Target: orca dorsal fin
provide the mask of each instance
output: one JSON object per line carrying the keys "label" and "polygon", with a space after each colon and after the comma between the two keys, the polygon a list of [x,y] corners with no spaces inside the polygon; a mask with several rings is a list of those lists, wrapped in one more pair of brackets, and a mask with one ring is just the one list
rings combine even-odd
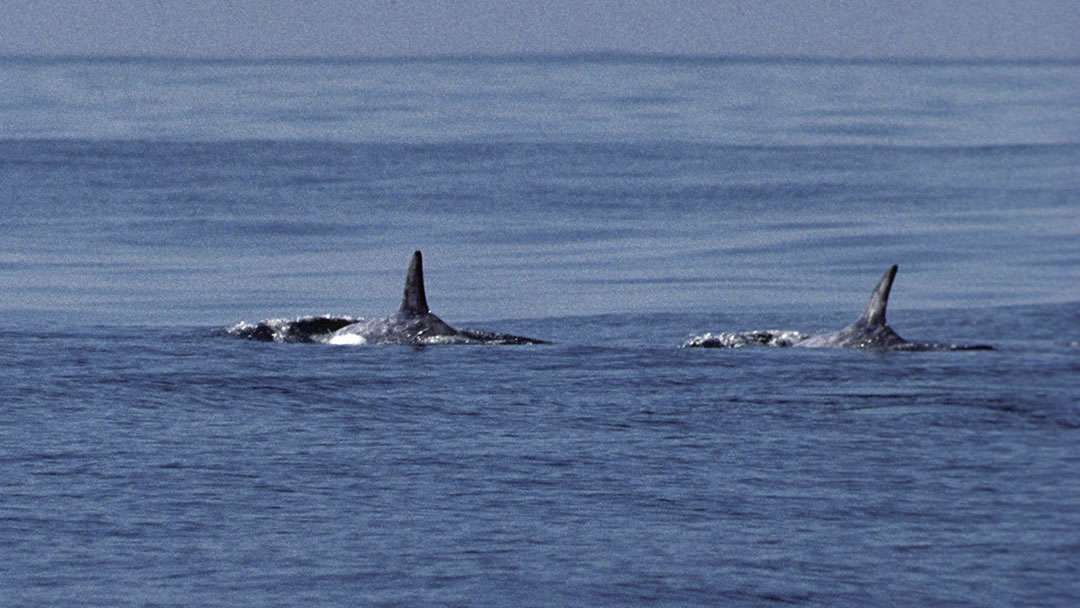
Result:
{"label": "orca dorsal fin", "polygon": [[860,317],[858,321],[869,325],[886,325],[886,310],[891,287],[898,269],[898,265],[892,265],[881,278],[873,292],[866,308]]}
{"label": "orca dorsal fin", "polygon": [[422,256],[420,251],[415,251],[408,269],[400,311],[421,314],[426,314],[430,312],[426,300],[423,277],[422,262]]}

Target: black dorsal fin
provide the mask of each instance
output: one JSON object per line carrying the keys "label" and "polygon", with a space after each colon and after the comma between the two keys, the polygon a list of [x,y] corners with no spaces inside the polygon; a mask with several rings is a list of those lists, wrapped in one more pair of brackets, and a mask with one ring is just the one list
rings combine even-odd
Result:
{"label": "black dorsal fin", "polygon": [[408,269],[400,311],[405,312],[424,314],[429,313],[425,294],[422,265],[422,256],[420,251],[415,251]]}
{"label": "black dorsal fin", "polygon": [[872,294],[868,304],[858,321],[870,325],[886,325],[886,310],[891,287],[898,269],[898,265],[893,265],[885,273],[880,280]]}

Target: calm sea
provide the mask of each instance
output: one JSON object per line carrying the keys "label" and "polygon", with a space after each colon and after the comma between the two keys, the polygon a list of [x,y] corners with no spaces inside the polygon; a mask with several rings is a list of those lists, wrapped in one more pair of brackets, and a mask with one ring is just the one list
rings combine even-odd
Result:
{"label": "calm sea", "polygon": [[[238,61],[0,58],[0,604],[7,606],[775,606],[1072,606],[1080,602],[1080,62],[854,62],[583,56],[357,61]],[[320,314],[378,317],[396,310],[410,254],[424,251],[428,302],[451,325],[550,339],[553,345],[408,347],[254,343],[224,334],[237,322]],[[894,330],[912,340],[992,344],[994,352],[869,352],[763,348],[710,350],[678,348],[689,337],[709,332],[780,328],[810,332],[837,329],[856,319],[881,273],[900,265],[888,315]]]}

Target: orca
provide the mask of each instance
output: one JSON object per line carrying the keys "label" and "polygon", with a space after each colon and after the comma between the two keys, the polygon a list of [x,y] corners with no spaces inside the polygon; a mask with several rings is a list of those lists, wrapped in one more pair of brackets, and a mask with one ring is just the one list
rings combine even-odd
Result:
{"label": "orca", "polygon": [[994,350],[990,345],[963,345],[909,342],[901,337],[886,323],[886,310],[891,289],[899,267],[894,264],[884,274],[873,291],[865,310],[854,323],[835,333],[810,337],[796,342],[792,346],[810,348],[852,348],[886,350]]}
{"label": "orca", "polygon": [[423,275],[422,253],[415,250],[408,268],[401,304],[397,311],[385,318],[375,319],[324,316],[320,317],[304,317],[293,320],[267,320],[255,325],[241,324],[229,330],[231,334],[254,340],[286,342],[318,342],[332,344],[399,344],[419,346],[439,344],[549,344],[545,341],[507,334],[452,327],[430,311],[426,298]]}
{"label": "orca", "polygon": [[910,342],[902,338],[886,322],[886,312],[889,296],[898,269],[898,265],[892,265],[881,278],[875,288],[865,309],[855,322],[841,330],[830,334],[814,335],[797,331],[767,330],[715,334],[709,333],[686,340],[681,347],[724,348],[740,348],[748,346],[796,347],[811,348],[846,348],[853,349],[918,351],[941,350],[994,350],[990,345],[964,345]]}

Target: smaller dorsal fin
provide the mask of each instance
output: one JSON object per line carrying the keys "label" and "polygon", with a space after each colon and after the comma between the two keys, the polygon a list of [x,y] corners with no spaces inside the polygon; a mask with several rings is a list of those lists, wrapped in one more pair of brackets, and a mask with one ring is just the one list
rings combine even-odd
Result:
{"label": "smaller dorsal fin", "polygon": [[426,314],[430,313],[426,300],[423,276],[421,251],[415,251],[408,269],[400,311],[413,313]]}
{"label": "smaller dorsal fin", "polygon": [[898,269],[898,265],[893,265],[885,273],[880,280],[872,294],[868,304],[858,321],[870,325],[886,325],[886,310],[891,287]]}

